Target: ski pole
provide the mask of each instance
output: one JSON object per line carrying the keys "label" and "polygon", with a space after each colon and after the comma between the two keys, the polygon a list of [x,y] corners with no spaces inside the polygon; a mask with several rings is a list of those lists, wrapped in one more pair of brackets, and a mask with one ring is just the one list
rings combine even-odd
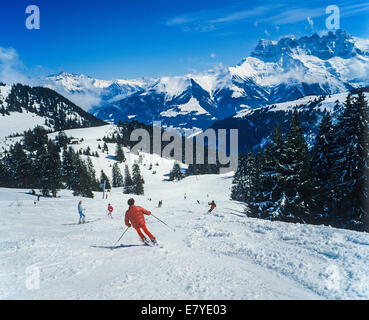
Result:
{"label": "ski pole", "polygon": [[129,227],[127,227],[127,228],[116,242],[114,245],[115,245],[120,241],[124,234],[128,231]]}
{"label": "ski pole", "polygon": [[176,230],[167,225],[167,224],[155,216],[156,215],[151,214],[152,216],[161,222],[169,228],[174,231],[176,231]]}

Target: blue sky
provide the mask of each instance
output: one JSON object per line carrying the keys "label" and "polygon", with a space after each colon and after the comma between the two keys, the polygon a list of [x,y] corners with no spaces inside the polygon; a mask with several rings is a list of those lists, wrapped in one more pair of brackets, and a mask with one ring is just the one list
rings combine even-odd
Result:
{"label": "blue sky", "polygon": [[[16,77],[25,73],[33,75],[55,73],[61,71],[85,74],[102,79],[148,77],[167,75],[180,75],[190,72],[199,72],[221,65],[234,65],[250,54],[260,38],[272,39],[276,40],[285,35],[293,34],[298,37],[325,30],[326,7],[332,4],[337,5],[341,12],[341,28],[358,37],[369,38],[369,1],[336,0],[324,1],[282,1],[269,0],[259,1],[188,0],[133,0],[129,1],[107,0],[1,0],[0,21],[0,70],[13,70]],[[25,27],[26,7],[33,4],[40,8],[40,30],[29,30]]]}

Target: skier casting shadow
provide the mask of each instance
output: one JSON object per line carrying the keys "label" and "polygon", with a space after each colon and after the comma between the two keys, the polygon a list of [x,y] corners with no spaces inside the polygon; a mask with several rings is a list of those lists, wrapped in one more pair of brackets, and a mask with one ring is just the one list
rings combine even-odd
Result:
{"label": "skier casting shadow", "polygon": [[208,203],[211,207],[210,208],[208,211],[208,213],[210,213],[215,209],[216,205],[213,199],[212,202]]}
{"label": "skier casting shadow", "polygon": [[129,227],[133,226],[133,227],[137,232],[139,236],[143,243],[148,244],[149,244],[148,240],[147,239],[143,234],[141,230],[141,228],[148,237],[149,237],[152,242],[152,243],[157,244],[156,238],[150,233],[146,226],[145,221],[144,215],[149,215],[152,213],[151,212],[141,207],[133,205],[135,204],[135,200],[132,198],[128,200],[129,209],[126,211],[125,218],[125,223],[127,227]]}
{"label": "skier casting shadow", "polygon": [[80,217],[79,220],[78,224],[85,223],[85,209],[82,205],[82,201],[80,201],[78,205],[78,212]]}

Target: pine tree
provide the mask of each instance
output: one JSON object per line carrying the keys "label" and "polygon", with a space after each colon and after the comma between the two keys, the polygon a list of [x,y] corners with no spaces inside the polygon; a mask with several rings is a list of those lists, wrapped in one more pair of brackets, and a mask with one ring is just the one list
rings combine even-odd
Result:
{"label": "pine tree", "polygon": [[132,168],[132,175],[133,189],[133,193],[139,195],[143,195],[144,193],[144,180],[142,176],[141,175],[140,168],[138,164],[134,164]]}
{"label": "pine tree", "polygon": [[87,159],[86,165],[87,164],[88,173],[91,179],[91,181],[90,183],[93,191],[100,191],[99,181],[97,180],[96,176],[96,172],[94,168],[93,164],[89,156]]}
{"label": "pine tree", "polygon": [[35,176],[35,172],[33,169],[33,164],[31,160],[27,155],[23,149],[22,143],[17,142],[10,150],[9,155],[10,153],[9,164],[11,174],[12,186],[19,188],[29,188],[34,186]]}
{"label": "pine tree", "polygon": [[104,143],[102,151],[108,153],[109,151],[108,147],[106,143]]}
{"label": "pine tree", "polygon": [[112,171],[112,186],[115,187],[123,187],[123,177],[120,170],[118,163],[114,163]]}
{"label": "pine tree", "polygon": [[180,180],[184,178],[184,176],[183,174],[180,166],[179,163],[175,162],[172,169],[169,174],[169,181]]}
{"label": "pine tree", "polygon": [[125,165],[124,180],[124,186],[123,193],[126,194],[130,194],[134,193],[134,187],[133,182],[129,169],[128,165]]}
{"label": "pine tree", "polygon": [[106,174],[105,174],[103,170],[101,170],[100,180],[100,184],[103,184],[105,180],[105,188],[107,189],[111,189],[111,186],[110,181]]}
{"label": "pine tree", "polygon": [[333,168],[335,156],[333,148],[334,144],[334,129],[332,123],[330,114],[326,111],[321,121],[313,147],[311,151],[312,157],[312,173],[314,185],[316,189],[313,196],[315,197],[316,201],[314,210],[315,212],[315,222],[320,223],[329,222],[329,213],[332,212],[333,197],[335,182]]}
{"label": "pine tree", "polygon": [[62,182],[61,167],[62,167],[59,153],[60,149],[51,141],[47,142],[47,146],[39,150],[37,158],[39,177],[39,187],[41,191],[44,196],[48,196],[51,191],[52,196],[56,197],[58,190],[60,190],[62,186]]}
{"label": "pine tree", "polygon": [[244,202],[249,202],[251,199],[251,189],[253,176],[255,175],[255,166],[256,160],[252,152],[250,150],[247,156],[241,154],[239,155],[237,171],[235,173],[232,183],[231,195],[231,199]]}
{"label": "pine tree", "polygon": [[350,95],[347,97],[344,111],[339,118],[336,130],[335,151],[336,156],[334,170],[336,177],[335,196],[334,194],[335,207],[334,209],[337,215],[338,223],[344,227],[364,231],[369,231],[369,224],[368,211],[369,213],[368,192],[369,174],[368,170],[369,134],[368,103],[365,99],[364,94],[360,91],[356,99],[352,99]]}
{"label": "pine tree", "polygon": [[74,196],[79,196],[93,198],[94,196],[93,192],[93,187],[91,184],[91,178],[89,174],[88,168],[86,164],[80,157],[77,153],[73,164],[73,172],[71,182],[71,187]]}
{"label": "pine tree", "polygon": [[284,148],[282,133],[278,123],[271,138],[270,142],[264,150],[264,154],[259,156],[257,168],[254,172],[255,177],[249,180],[255,185],[251,186],[250,195],[250,216],[273,220],[282,220],[282,208],[285,201],[285,197],[282,183],[281,182],[281,168],[280,164],[282,159],[282,155]]}
{"label": "pine tree", "polygon": [[77,156],[73,148],[71,147],[70,146],[68,150],[64,149],[62,157],[62,179],[63,181],[66,185],[68,189],[70,189],[72,185],[73,176],[74,172],[74,166],[76,162],[76,158]]}
{"label": "pine tree", "polygon": [[281,212],[283,221],[301,222],[305,223],[313,220],[311,215],[314,190],[313,183],[311,177],[311,161],[306,142],[305,141],[297,110],[295,109],[292,116],[290,129],[278,163],[279,179],[280,184],[283,190],[283,195],[281,203]]}
{"label": "pine tree", "polygon": [[115,157],[116,161],[117,161],[121,163],[126,161],[126,160],[123,149],[121,144],[118,143],[117,145],[116,154],[116,159]]}
{"label": "pine tree", "polygon": [[9,187],[10,185],[10,174],[7,167],[6,166],[2,158],[0,156],[0,187]]}

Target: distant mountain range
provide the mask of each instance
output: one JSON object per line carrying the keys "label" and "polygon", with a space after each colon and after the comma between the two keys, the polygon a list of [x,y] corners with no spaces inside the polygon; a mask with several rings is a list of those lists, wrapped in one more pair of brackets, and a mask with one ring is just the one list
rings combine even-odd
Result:
{"label": "distant mountain range", "polygon": [[236,66],[224,68],[216,71],[212,70],[199,74],[190,74],[182,76],[127,80],[98,80],[82,75],[63,73],[40,79],[40,85],[53,89],[102,120],[112,122],[136,120],[148,124],[155,120],[161,120],[165,126],[179,128],[207,128],[222,120],[242,111],[282,102],[291,101],[310,95],[331,95],[369,85],[369,40],[357,38],[342,30],[338,30],[320,36],[316,34],[302,37],[298,39],[293,36],[285,36],[278,41],[260,40],[252,54]]}

